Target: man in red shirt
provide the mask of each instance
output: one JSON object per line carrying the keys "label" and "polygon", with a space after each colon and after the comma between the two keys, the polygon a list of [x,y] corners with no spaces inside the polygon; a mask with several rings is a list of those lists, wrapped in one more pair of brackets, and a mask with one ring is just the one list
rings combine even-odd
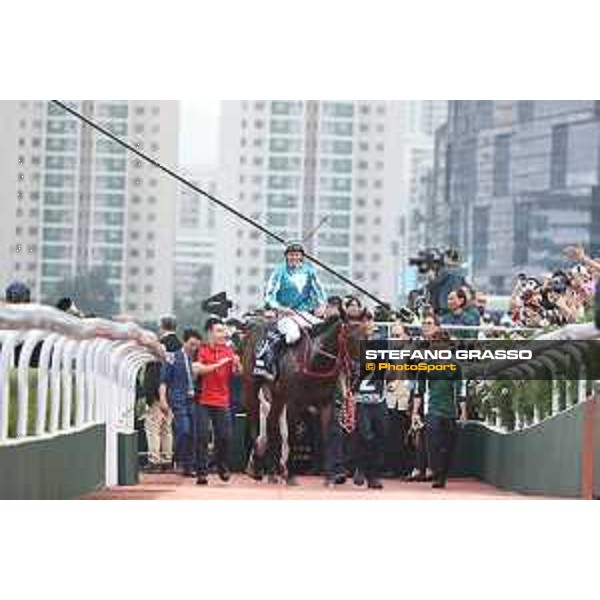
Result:
{"label": "man in red shirt", "polygon": [[229,481],[230,475],[228,464],[232,434],[232,425],[230,409],[230,384],[233,375],[241,371],[240,359],[227,344],[227,329],[220,319],[212,318],[207,321],[205,328],[208,336],[208,341],[199,348],[196,361],[193,366],[195,375],[199,377],[200,384],[196,399],[195,413],[197,450],[197,485],[206,485],[208,473],[207,454],[210,424],[212,424],[214,435],[218,473],[221,481]]}

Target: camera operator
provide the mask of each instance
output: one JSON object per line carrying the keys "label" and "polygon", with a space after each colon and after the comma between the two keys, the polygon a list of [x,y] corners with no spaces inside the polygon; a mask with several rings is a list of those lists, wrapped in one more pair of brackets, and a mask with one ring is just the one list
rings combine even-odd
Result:
{"label": "camera operator", "polygon": [[437,312],[444,312],[448,309],[447,299],[450,292],[465,285],[465,275],[461,266],[458,252],[454,249],[449,249],[444,252],[437,249],[430,249],[420,252],[418,256],[409,260],[409,264],[418,267],[419,273],[427,278],[427,288],[431,303]]}

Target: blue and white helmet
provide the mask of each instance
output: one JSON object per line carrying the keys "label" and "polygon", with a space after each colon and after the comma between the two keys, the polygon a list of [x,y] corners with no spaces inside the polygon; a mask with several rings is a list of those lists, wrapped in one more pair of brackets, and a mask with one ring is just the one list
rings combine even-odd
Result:
{"label": "blue and white helmet", "polygon": [[286,244],[284,255],[286,256],[290,253],[294,252],[298,252],[305,256],[306,252],[305,249],[301,241],[291,241]]}

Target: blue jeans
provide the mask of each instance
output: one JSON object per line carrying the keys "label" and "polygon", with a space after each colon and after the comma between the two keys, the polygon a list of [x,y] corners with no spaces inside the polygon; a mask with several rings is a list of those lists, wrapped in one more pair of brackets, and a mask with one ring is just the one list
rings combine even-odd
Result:
{"label": "blue jeans", "polygon": [[196,469],[199,476],[208,476],[208,446],[211,423],[214,434],[214,438],[217,468],[221,471],[229,469],[231,443],[232,439],[232,422],[229,408],[218,407],[196,404],[195,409],[196,441]]}
{"label": "blue jeans", "polygon": [[436,480],[445,482],[449,473],[456,443],[457,433],[456,419],[431,415],[427,415],[425,419],[425,426],[430,465]]}
{"label": "blue jeans", "polygon": [[174,456],[177,466],[183,468],[184,472],[190,472],[195,469],[194,446],[194,437],[195,439],[193,406],[173,406],[174,450]]}

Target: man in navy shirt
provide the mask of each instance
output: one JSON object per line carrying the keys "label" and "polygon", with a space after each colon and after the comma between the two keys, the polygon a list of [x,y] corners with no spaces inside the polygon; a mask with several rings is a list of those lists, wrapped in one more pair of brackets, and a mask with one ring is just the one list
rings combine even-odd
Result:
{"label": "man in navy shirt", "polygon": [[193,411],[195,392],[195,381],[192,368],[192,362],[196,354],[201,341],[201,336],[196,330],[186,329],[183,335],[183,347],[169,355],[167,360],[161,368],[159,395],[162,408],[172,411],[173,415],[174,439],[174,455],[177,468],[182,470],[184,476],[194,476],[195,467],[194,454],[194,438]]}
{"label": "man in navy shirt", "polygon": [[[381,372],[362,371],[355,396],[356,408],[356,426],[357,436],[356,459],[357,467],[353,479],[355,485],[362,486],[366,480],[369,488],[378,490],[384,488],[380,478],[384,469],[385,455],[385,441],[387,425],[387,407],[384,395],[384,378]],[[372,314],[367,310],[364,314],[364,339],[374,339],[375,326]]]}

